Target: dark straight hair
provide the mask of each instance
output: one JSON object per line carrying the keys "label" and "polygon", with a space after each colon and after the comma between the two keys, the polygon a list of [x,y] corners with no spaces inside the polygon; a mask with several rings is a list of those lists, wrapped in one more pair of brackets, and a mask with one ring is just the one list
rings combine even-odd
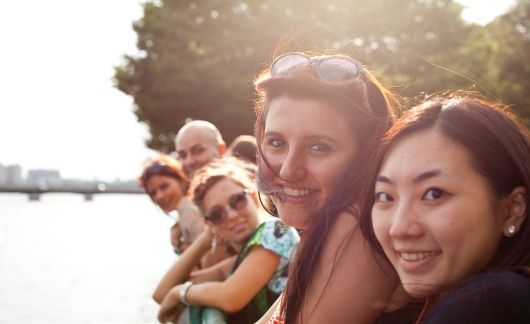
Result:
{"label": "dark straight hair", "polygon": [[[530,134],[526,126],[505,107],[497,105],[475,96],[460,93],[443,99],[430,100],[406,112],[388,132],[378,153],[377,161],[369,173],[370,185],[363,190],[367,198],[362,208],[361,227],[364,234],[384,257],[384,252],[377,241],[372,227],[371,212],[374,201],[374,190],[375,180],[386,152],[400,139],[419,131],[435,128],[442,134],[466,149],[472,165],[476,171],[485,177],[495,194],[500,197],[508,196],[515,187],[520,186],[530,189]],[[526,202],[526,217],[516,236],[503,238],[497,252],[483,271],[513,270],[526,269],[530,266],[530,222],[529,218],[530,206],[528,193],[525,198]]]}

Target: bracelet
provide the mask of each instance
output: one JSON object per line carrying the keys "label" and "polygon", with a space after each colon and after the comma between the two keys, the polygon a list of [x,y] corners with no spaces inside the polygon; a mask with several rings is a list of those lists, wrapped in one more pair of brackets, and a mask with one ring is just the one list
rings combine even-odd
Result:
{"label": "bracelet", "polygon": [[179,301],[185,305],[189,305],[188,301],[187,303],[186,295],[189,289],[193,284],[193,282],[189,281],[187,281],[179,286]]}

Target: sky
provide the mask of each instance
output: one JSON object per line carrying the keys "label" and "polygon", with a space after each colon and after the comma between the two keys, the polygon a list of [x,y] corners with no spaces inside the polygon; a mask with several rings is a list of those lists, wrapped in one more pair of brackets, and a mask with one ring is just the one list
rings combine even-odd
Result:
{"label": "sky", "polygon": [[[146,148],[144,143],[148,136],[147,128],[136,120],[132,106],[132,98],[113,87],[112,78],[115,66],[120,65],[124,54],[136,54],[136,35],[132,29],[132,23],[142,17],[143,13],[140,0],[50,0],[44,1],[36,0],[22,1],[0,0],[0,40],[4,43],[0,52],[0,165],[21,165],[24,177],[29,169],[50,169],[59,170],[62,178],[111,181],[133,179],[140,173],[143,160],[157,153]],[[464,19],[477,23],[484,24],[505,11],[514,1],[459,0],[466,8],[463,13]]]}

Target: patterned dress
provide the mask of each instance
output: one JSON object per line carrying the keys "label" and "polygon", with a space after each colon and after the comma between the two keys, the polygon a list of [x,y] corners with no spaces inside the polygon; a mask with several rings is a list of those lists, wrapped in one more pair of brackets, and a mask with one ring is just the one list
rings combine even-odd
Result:
{"label": "patterned dress", "polygon": [[[252,248],[258,246],[271,251],[280,256],[280,261],[278,266],[272,277],[267,283],[241,311],[231,314],[226,314],[226,323],[234,324],[241,323],[247,324],[256,322],[273,304],[284,289],[287,281],[287,275],[290,259],[300,239],[298,232],[293,228],[276,219],[272,219],[260,224],[254,232],[240,253],[231,272],[233,274],[249,253]],[[206,309],[200,310],[196,307],[192,307],[191,323],[198,323],[197,318],[202,318],[202,322],[223,323],[219,316],[219,311],[214,312],[210,315],[203,313]],[[212,317],[211,321],[204,317]]]}

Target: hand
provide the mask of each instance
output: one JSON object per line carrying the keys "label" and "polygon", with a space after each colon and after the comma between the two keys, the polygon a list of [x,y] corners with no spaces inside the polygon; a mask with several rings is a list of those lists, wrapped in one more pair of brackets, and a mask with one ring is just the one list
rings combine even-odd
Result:
{"label": "hand", "polygon": [[215,235],[211,228],[212,227],[205,225],[207,226],[204,226],[203,232],[200,234],[197,240],[199,240],[206,246],[211,246],[213,239]]}
{"label": "hand", "polygon": [[179,221],[178,223],[177,221],[171,228],[170,231],[170,237],[171,243],[173,247],[179,247],[181,240],[182,234]]}
{"label": "hand", "polygon": [[186,306],[180,302],[179,297],[179,285],[171,289],[164,299],[160,305],[160,307],[158,315],[158,319],[160,323],[177,323],[179,316]]}

